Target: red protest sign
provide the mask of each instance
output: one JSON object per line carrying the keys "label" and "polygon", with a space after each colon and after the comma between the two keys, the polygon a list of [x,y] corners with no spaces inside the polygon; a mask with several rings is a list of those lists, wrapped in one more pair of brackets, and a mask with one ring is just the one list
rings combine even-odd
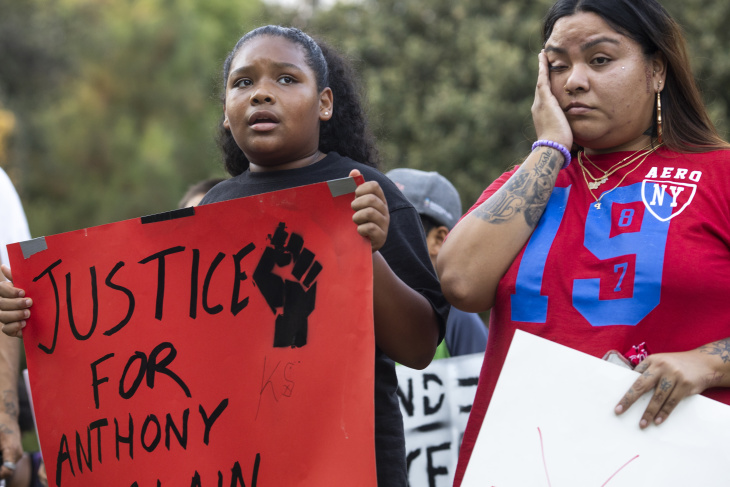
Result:
{"label": "red protest sign", "polygon": [[374,346],[372,304],[372,267],[369,243],[355,232],[350,205],[356,183],[349,178],[45,237],[8,246],[16,282],[36,303],[23,335],[39,435],[51,486],[221,486],[376,485],[373,414]]}

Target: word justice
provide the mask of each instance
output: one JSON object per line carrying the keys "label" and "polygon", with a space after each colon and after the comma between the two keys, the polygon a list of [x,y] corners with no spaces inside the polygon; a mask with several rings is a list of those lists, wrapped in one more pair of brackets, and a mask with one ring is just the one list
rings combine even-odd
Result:
{"label": "word justice", "polygon": [[[225,311],[222,303],[210,304],[209,292],[214,275],[232,280],[229,311],[234,317],[248,305],[249,296],[242,297],[242,283],[249,278],[242,268],[242,260],[255,249],[254,243],[248,243],[226,261],[227,265],[221,265],[226,257],[225,253],[219,251],[208,266],[200,290],[201,258],[200,249],[192,249],[187,253],[184,246],[171,247],[143,258],[137,264],[143,266],[157,262],[157,279],[154,318],[162,322],[167,285],[169,287],[168,267],[179,270],[185,261],[184,253],[191,254],[188,258],[190,275],[189,288],[185,288],[189,301],[189,317],[196,320],[200,306],[208,314],[213,315]],[[64,303],[67,312],[69,329],[74,338],[79,341],[87,340],[93,336],[99,327],[100,304],[98,279],[96,266],[89,267],[92,316],[87,332],[80,331],[74,313],[74,302],[72,280],[77,277],[70,272],[65,272],[65,304],[61,297],[57,276],[64,271],[64,262],[60,259],[55,261],[34,278],[33,282],[47,283],[52,287],[55,300],[55,319],[52,340],[39,340],[39,348],[48,354],[52,354],[56,347]],[[132,289],[115,281],[117,275],[127,264],[120,260],[107,274],[103,282],[107,288],[125,295],[127,301],[126,314],[120,321],[105,329],[102,335],[111,336],[123,329],[131,320],[135,312],[137,300]],[[185,302],[185,299],[173,299],[174,302]],[[140,282],[138,278],[131,282]]]}

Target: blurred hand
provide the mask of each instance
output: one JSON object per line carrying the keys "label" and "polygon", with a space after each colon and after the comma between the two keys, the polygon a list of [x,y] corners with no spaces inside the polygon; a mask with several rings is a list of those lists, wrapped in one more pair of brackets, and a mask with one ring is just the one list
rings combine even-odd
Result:
{"label": "blurred hand", "polygon": [[26,325],[26,320],[30,317],[30,313],[29,309],[32,305],[32,300],[25,297],[24,290],[14,287],[12,283],[12,275],[9,267],[2,265],[0,268],[2,271],[0,278],[0,324],[2,324],[2,332],[9,336],[22,338],[22,330]]}

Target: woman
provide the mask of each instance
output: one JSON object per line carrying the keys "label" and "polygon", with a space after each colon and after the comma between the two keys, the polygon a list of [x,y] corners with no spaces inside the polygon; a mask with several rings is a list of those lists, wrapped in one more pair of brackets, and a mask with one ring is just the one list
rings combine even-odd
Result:
{"label": "woman", "polygon": [[643,374],[616,405],[616,415],[626,410],[645,392],[657,387],[640,421],[640,428],[663,422],[682,398],[699,392],[730,405],[730,325],[726,317],[730,303],[725,297],[730,286],[730,206],[725,188],[730,182],[730,147],[715,132],[692,76],[681,30],[655,0],[559,0],[546,15],[535,98],[532,110],[538,141],[522,165],[496,180],[450,234],[437,260],[442,287],[451,304],[468,311],[492,309],[489,340],[476,398],[463,441],[455,485],[460,484],[515,329],[521,329],[601,358],[610,348],[625,352],[643,345],[652,353],[635,368]]}

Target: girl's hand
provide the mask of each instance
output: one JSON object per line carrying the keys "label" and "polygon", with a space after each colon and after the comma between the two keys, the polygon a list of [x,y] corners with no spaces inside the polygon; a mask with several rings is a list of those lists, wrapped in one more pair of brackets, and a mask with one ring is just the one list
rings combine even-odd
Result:
{"label": "girl's hand", "polygon": [[682,399],[691,395],[701,393],[707,388],[725,385],[728,374],[718,370],[712,365],[720,360],[702,351],[705,347],[699,349],[676,353],[664,353],[652,355],[647,358],[634,369],[642,374],[622,398],[615,409],[616,415],[626,411],[640,396],[656,387],[653,396],[640,420],[640,428],[644,429],[651,423],[658,425],[664,421]]}
{"label": "girl's hand", "polygon": [[[387,238],[389,222],[389,213],[387,203],[383,191],[378,182],[374,181],[368,181],[358,186],[355,193],[355,197],[351,206],[354,212],[353,220],[357,225],[357,232],[370,240],[373,253],[379,250],[384,244]],[[360,175],[359,170],[352,170],[348,177],[355,177]]]}
{"label": "girl's hand", "polygon": [[539,65],[535,96],[532,108],[533,121],[537,135],[537,139],[550,140],[562,144],[570,151],[573,143],[573,134],[566,116],[557,99],[552,93],[548,59],[544,50],[539,53]]}
{"label": "girl's hand", "polygon": [[0,275],[0,323],[2,326],[2,332],[9,336],[22,338],[22,330],[26,324],[26,320],[30,317],[30,313],[29,309],[32,305],[32,300],[25,297],[24,290],[13,287],[12,282],[12,275],[9,267],[2,265],[0,268],[4,276],[5,280]]}

